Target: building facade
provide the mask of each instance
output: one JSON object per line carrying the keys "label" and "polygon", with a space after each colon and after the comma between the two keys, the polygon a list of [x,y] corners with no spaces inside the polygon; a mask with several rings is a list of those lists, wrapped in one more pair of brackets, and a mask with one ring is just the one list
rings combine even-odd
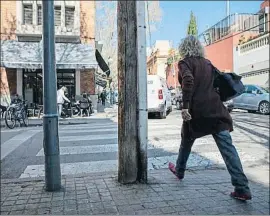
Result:
{"label": "building facade", "polygon": [[233,71],[238,70],[235,59],[235,49],[243,43],[269,31],[270,27],[269,8],[269,0],[264,0],[261,4],[258,13],[254,14],[233,14],[223,19],[200,35],[200,39],[204,44],[206,57],[211,60],[213,64],[223,72],[229,72]]}
{"label": "building facade", "polygon": [[269,16],[269,1],[266,1],[261,4],[261,9],[259,12],[260,22],[259,33],[256,37],[252,37],[238,45],[234,47],[233,53],[234,61],[234,71],[242,76],[242,80],[244,84],[252,84],[259,85],[265,87],[269,87],[269,63],[270,65],[269,58],[269,29],[270,31],[269,25],[270,21]]}
{"label": "building facade", "polygon": [[[16,93],[22,96],[30,104],[43,105],[42,60],[42,1],[24,1],[1,1],[1,104],[8,104],[12,96]],[[68,95],[70,98],[85,92],[95,96],[95,73],[98,67],[95,57],[95,1],[54,1],[55,31],[55,36],[57,87],[66,86],[68,90]]]}
{"label": "building facade", "polygon": [[166,74],[167,60],[169,53],[170,47],[171,49],[170,42],[168,41],[156,41],[155,45],[152,52],[151,53],[147,58],[147,73],[150,75],[158,75],[163,78],[166,79]]}
{"label": "building facade", "polygon": [[259,31],[259,27],[258,26],[259,22],[258,15],[250,14],[232,14],[205,31],[200,37],[205,47],[205,54],[208,59],[220,70],[224,72],[229,72],[233,71],[233,47],[237,46],[241,37],[247,37],[258,35]]}

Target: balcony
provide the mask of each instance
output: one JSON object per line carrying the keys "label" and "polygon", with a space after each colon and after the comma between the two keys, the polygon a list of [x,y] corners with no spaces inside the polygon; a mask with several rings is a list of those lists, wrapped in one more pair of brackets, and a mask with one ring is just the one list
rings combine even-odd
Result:
{"label": "balcony", "polygon": [[262,36],[247,42],[239,46],[240,54],[246,53],[252,51],[256,49],[259,49],[265,46],[269,46],[269,33],[266,34]]}

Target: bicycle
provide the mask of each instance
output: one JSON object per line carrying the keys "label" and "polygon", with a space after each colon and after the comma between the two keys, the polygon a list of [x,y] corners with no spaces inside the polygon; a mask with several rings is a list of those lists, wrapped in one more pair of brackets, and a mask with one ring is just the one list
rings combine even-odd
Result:
{"label": "bicycle", "polygon": [[8,128],[13,129],[15,128],[16,124],[16,122],[19,122],[21,128],[22,122],[24,126],[27,127],[29,123],[27,112],[27,106],[26,101],[20,101],[22,102],[11,104],[7,109],[5,115],[5,123]]}

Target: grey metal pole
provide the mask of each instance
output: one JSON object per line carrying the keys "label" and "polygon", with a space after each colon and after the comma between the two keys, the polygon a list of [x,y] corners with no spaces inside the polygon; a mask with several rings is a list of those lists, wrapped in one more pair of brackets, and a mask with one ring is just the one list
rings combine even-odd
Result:
{"label": "grey metal pole", "polygon": [[43,144],[45,159],[45,182],[47,191],[55,191],[61,189],[61,174],[60,165],[59,146],[58,123],[57,105],[56,96],[57,91],[56,82],[55,55],[55,42],[54,19],[54,1],[42,0],[43,8],[43,103],[44,107],[43,126]]}
{"label": "grey metal pole", "polygon": [[136,1],[137,5],[137,46],[138,52],[137,59],[138,63],[137,67],[138,85],[137,83],[138,106],[138,125],[137,123],[138,131],[138,140],[139,144],[138,155],[139,155],[138,160],[138,173],[137,180],[143,183],[147,183],[148,158],[147,154],[148,144],[148,126],[147,89],[147,67],[146,58],[147,60],[146,53],[146,34],[145,11],[146,6],[144,1]]}

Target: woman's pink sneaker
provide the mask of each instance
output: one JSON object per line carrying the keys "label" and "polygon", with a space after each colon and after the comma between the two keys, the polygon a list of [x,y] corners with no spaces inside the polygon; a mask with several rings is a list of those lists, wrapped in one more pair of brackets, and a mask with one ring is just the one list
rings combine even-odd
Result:
{"label": "woman's pink sneaker", "polygon": [[176,173],[175,165],[172,163],[170,161],[168,167],[171,172],[180,180],[184,178],[184,172],[178,173]]}

